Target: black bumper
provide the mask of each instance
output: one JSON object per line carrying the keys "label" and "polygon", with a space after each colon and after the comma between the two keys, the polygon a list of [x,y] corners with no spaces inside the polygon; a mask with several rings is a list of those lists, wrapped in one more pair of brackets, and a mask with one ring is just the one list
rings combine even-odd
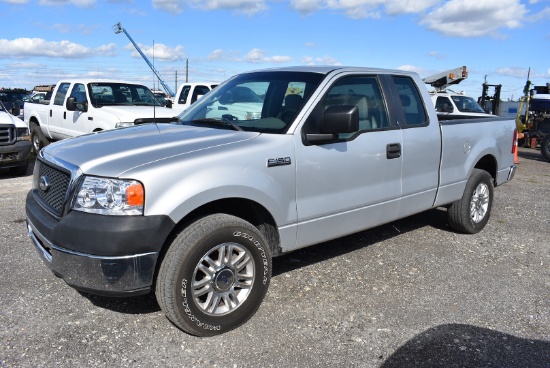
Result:
{"label": "black bumper", "polygon": [[6,168],[17,167],[22,166],[27,164],[28,158],[31,151],[32,145],[30,141],[20,141],[13,144],[7,145],[4,146],[0,145],[0,168]]}
{"label": "black bumper", "polygon": [[168,216],[109,216],[84,213],[77,211],[71,211],[60,220],[53,218],[36,202],[31,191],[27,196],[26,206],[27,224],[29,235],[44,262],[58,276],[62,278],[72,287],[95,294],[119,296],[147,293],[151,290],[157,259],[166,239],[175,225]]}

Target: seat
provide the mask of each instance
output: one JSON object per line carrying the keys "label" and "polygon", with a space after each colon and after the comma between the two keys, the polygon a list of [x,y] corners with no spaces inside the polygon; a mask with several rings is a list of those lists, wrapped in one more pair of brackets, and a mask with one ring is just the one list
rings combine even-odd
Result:
{"label": "seat", "polygon": [[118,91],[114,91],[113,95],[114,97],[114,102],[117,103],[127,103],[128,101],[126,97],[122,92]]}
{"label": "seat", "polygon": [[369,130],[373,128],[372,123],[370,119],[370,114],[369,103],[366,96],[362,95],[347,95],[345,105],[357,106],[359,114],[359,130]]}
{"label": "seat", "polygon": [[284,105],[282,111],[278,114],[277,118],[285,122],[285,123],[289,123],[295,116],[299,109],[302,104],[303,100],[302,96],[295,94],[290,94],[285,97],[284,101]]}

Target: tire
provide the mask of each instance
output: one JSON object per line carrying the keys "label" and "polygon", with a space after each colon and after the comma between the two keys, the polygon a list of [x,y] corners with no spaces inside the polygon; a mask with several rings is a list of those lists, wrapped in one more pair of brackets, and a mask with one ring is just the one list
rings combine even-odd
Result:
{"label": "tire", "polygon": [[545,159],[549,162],[550,162],[550,134],[547,134],[544,138],[541,143],[541,153]]}
{"label": "tire", "polygon": [[45,146],[49,144],[48,140],[42,131],[40,126],[33,122],[31,122],[30,125],[32,148],[33,152],[36,154]]}
{"label": "tire", "polygon": [[[213,336],[229,331],[243,324],[253,316],[259,307],[267,291],[271,276],[271,256],[267,242],[258,229],[242,219],[227,214],[216,214],[199,219],[187,227],[174,238],[161,264],[157,279],[155,292],[158,303],[169,320],[181,330],[196,336]],[[231,252],[232,258],[226,258],[227,252]]]}
{"label": "tire", "polygon": [[471,234],[477,233],[483,229],[487,223],[489,219],[492,206],[494,189],[492,178],[486,171],[475,168],[467,182],[462,198],[451,205],[448,210],[448,220],[451,227],[460,232]]}

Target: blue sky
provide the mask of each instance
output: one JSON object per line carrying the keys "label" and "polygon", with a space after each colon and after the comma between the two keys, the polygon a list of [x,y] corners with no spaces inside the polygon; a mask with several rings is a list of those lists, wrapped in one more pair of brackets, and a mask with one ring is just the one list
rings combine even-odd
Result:
{"label": "blue sky", "polygon": [[63,77],[114,78],[140,82],[154,88],[159,86],[152,72],[124,34],[115,34],[111,26],[119,22],[152,61],[166,83],[175,91],[176,83],[185,83],[187,61],[189,82],[220,82],[239,72],[277,66],[304,65],[338,65],[365,66],[416,71],[421,77],[464,65],[469,68],[469,78],[454,88],[477,98],[481,93],[481,83],[502,84],[502,99],[519,98],[531,67],[530,80],[535,84],[550,83],[550,0],[208,0],[0,0],[1,11],[0,54],[0,87],[31,89],[38,84],[54,84]]}

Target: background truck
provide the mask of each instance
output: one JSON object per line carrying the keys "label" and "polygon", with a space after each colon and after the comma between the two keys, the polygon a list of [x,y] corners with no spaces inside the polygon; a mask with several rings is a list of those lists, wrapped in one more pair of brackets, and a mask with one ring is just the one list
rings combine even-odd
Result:
{"label": "background truck", "polygon": [[31,149],[30,134],[27,126],[24,122],[7,111],[2,102],[0,102],[0,168],[8,168],[14,173],[18,175],[23,175],[27,172],[28,164],[28,159]]}
{"label": "background truck", "polygon": [[33,149],[36,153],[51,141],[59,140],[84,134],[128,126],[151,121],[164,122],[175,120],[174,115],[178,115],[171,108],[163,107],[146,86],[129,82],[110,80],[67,80],[58,82],[50,96],[45,97],[46,104],[42,103],[26,102],[24,118],[30,129]]}
{"label": "background truck", "polygon": [[[178,124],[148,124],[70,139],[44,148],[37,157],[32,190],[27,194],[26,209],[28,233],[45,265],[74,288],[97,294],[124,296],[153,292],[166,316],[182,330],[200,336],[220,334],[244,324],[260,306],[270,284],[272,257],[374,227],[436,207],[445,208],[452,229],[471,234],[481,231],[490,219],[494,188],[511,180],[515,174],[514,157],[517,137],[514,120],[494,118],[439,122],[428,92],[418,74],[397,70],[333,67],[296,67],[249,72],[232,77],[179,115]],[[255,119],[239,119],[228,103],[223,117],[209,117],[209,113],[227,93],[246,87],[262,98],[262,107]]]}
{"label": "background truck", "polygon": [[430,92],[432,101],[435,107],[436,112],[439,118],[443,120],[454,119],[465,119],[489,117],[494,116],[486,113],[474,98],[467,96],[463,93],[459,93],[446,89],[450,86],[458,84],[469,76],[466,66],[456,68],[429,76],[424,78],[423,81],[435,89]]}
{"label": "background truck", "polygon": [[181,84],[177,90],[173,105],[173,110],[179,113],[183,111],[205,94],[209,92],[216,87],[220,83],[204,82],[197,82],[195,83],[187,83]]}

